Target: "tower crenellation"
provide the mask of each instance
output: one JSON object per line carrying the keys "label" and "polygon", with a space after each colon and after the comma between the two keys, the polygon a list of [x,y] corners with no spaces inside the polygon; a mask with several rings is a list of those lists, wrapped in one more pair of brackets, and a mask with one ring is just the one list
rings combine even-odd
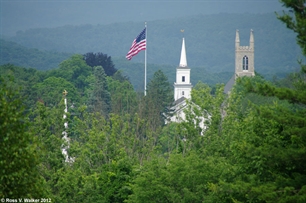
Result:
{"label": "tower crenellation", "polygon": [[255,76],[254,61],[254,36],[252,28],[250,32],[250,37],[249,46],[240,46],[240,43],[239,30],[236,30],[235,45],[235,73],[232,77],[227,83],[224,88],[224,92],[225,94],[229,94],[231,89],[234,85],[235,81],[238,77],[249,76]]}
{"label": "tower crenellation", "polygon": [[239,30],[236,30],[235,49],[235,78],[245,76],[253,76],[255,75],[254,66],[254,39],[253,30],[250,31],[250,37],[249,46],[240,46],[240,43]]}

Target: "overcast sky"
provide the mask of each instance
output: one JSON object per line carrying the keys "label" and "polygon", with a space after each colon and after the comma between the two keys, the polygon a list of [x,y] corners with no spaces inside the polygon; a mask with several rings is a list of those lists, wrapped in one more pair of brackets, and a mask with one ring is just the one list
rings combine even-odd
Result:
{"label": "overcast sky", "polygon": [[113,1],[105,0],[0,0],[0,34],[5,35],[14,35],[16,31],[40,27],[54,27],[66,25],[94,24],[106,24],[118,22],[143,21],[150,21],[160,19],[172,18],[202,14],[233,13],[263,13],[279,11],[283,9],[278,0],[111,0]]}

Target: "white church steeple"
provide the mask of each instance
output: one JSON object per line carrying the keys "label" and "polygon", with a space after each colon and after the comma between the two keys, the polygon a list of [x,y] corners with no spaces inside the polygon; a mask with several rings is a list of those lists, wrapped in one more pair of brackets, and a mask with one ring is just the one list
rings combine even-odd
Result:
{"label": "white church steeple", "polygon": [[187,67],[187,60],[186,56],[185,41],[183,37],[182,45],[181,54],[179,66],[182,67]]}
{"label": "white church steeple", "polygon": [[190,99],[191,97],[191,93],[192,85],[190,81],[190,69],[187,65],[187,60],[186,53],[185,42],[184,37],[182,41],[182,45],[180,61],[179,65],[176,70],[176,81],[174,84],[174,99],[175,101],[183,97]]}

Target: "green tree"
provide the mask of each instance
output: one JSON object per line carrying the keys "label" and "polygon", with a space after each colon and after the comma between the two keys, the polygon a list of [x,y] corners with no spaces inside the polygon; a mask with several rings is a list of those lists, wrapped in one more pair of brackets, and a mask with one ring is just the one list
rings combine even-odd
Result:
{"label": "green tree", "polygon": [[[131,192],[130,184],[132,180],[133,173],[132,166],[141,155],[142,143],[138,135],[144,126],[138,123],[139,119],[138,115],[132,116],[127,115],[121,116],[111,114],[107,120],[97,112],[93,114],[85,111],[85,108],[82,114],[83,119],[75,118],[79,121],[77,126],[80,136],[72,142],[71,149],[71,154],[75,157],[75,161],[72,166],[68,171],[71,177],[73,173],[79,174],[80,178],[72,178],[73,183],[63,180],[58,190],[62,192],[61,196],[66,200],[71,192],[69,188],[75,193],[79,194],[82,198],[81,202],[87,202],[92,200],[103,202],[123,202]],[[78,187],[74,186],[78,183]]]}
{"label": "green tree", "polygon": [[37,98],[35,99],[42,101],[45,105],[52,106],[56,106],[61,101],[62,97],[62,91],[67,90],[69,95],[68,100],[69,103],[79,103],[81,99],[81,96],[77,90],[72,83],[63,78],[59,77],[47,77],[43,82],[39,83],[38,83],[34,86],[36,93],[35,97]]}
{"label": "green tree", "polygon": [[[222,136],[226,139],[228,144],[224,146],[224,154],[230,153],[227,159],[232,166],[234,175],[227,178],[231,181],[221,182],[213,185],[217,196],[225,201],[248,202],[303,202],[306,200],[305,155],[306,154],[305,145],[306,141],[304,136],[306,132],[305,106],[306,100],[305,65],[301,64],[301,72],[296,74],[291,75],[292,81],[289,86],[278,85],[278,88],[272,84],[257,77],[253,78],[242,78],[236,81],[237,85],[229,98],[226,111],[227,114],[222,125]],[[305,29],[306,25],[305,6],[305,1],[287,0],[281,0],[284,6],[290,9],[292,13],[285,13],[281,16],[277,17],[286,24],[288,28],[297,33],[297,40],[305,56],[306,40]]]}
{"label": "green tree", "polygon": [[93,86],[93,90],[90,97],[88,101],[88,110],[91,112],[98,112],[107,117],[111,109],[111,99],[110,94],[108,90],[108,86],[107,82],[106,75],[103,68],[100,66],[96,66],[94,72],[95,80]]}
{"label": "green tree", "polygon": [[95,53],[89,52],[84,55],[84,60],[85,60],[87,65],[88,65],[94,69],[94,67],[98,66],[102,66],[104,70],[106,75],[109,76],[113,76],[117,71],[117,70],[114,65],[110,56],[107,56],[107,54],[99,53]]}
{"label": "green tree", "polygon": [[0,66],[0,75],[5,76],[10,76],[14,77],[14,84],[17,86],[23,87],[20,91],[21,96],[24,98],[23,102],[28,109],[34,107],[36,103],[37,100],[35,88],[34,88],[37,83],[41,82],[45,79],[46,75],[46,73],[44,72],[38,71],[32,68],[22,68],[11,64],[8,64]]}
{"label": "green tree", "polygon": [[161,131],[158,138],[158,143],[156,147],[156,151],[157,150],[166,157],[168,157],[171,155],[170,154],[179,152],[181,149],[182,142],[182,138],[180,134],[180,131],[178,125],[180,124],[172,122],[174,123],[170,123],[164,126]]}
{"label": "green tree", "polygon": [[25,108],[22,103],[22,99],[16,89],[12,85],[13,81],[7,81],[0,77],[0,158],[0,196],[6,198],[22,198],[26,197],[31,198],[40,198],[47,194],[44,188],[44,183],[39,171],[39,160],[38,153],[36,150],[38,143],[32,133],[28,129],[30,125],[29,121],[25,113]]}
{"label": "green tree", "polygon": [[73,55],[73,56],[66,60],[60,63],[59,67],[58,69],[54,69],[48,72],[48,77],[52,77],[53,76],[58,78],[62,78],[66,80],[72,84],[77,89],[78,95],[84,95],[85,97],[83,100],[82,98],[82,103],[85,103],[87,100],[86,96],[85,91],[87,86],[88,87],[90,83],[89,77],[90,78],[92,74],[92,68],[86,64],[84,60],[82,55]]}
{"label": "green tree", "polygon": [[[60,198],[61,190],[58,185],[63,181],[70,181],[63,178],[69,175],[64,174],[65,172],[65,158],[61,151],[63,146],[65,143],[63,139],[64,124],[63,115],[65,107],[63,98],[57,104],[51,107],[49,106],[45,106],[42,102],[37,102],[36,106],[32,110],[30,115],[32,124],[28,131],[33,133],[39,142],[38,150],[41,164],[39,168],[41,176],[43,176],[46,183],[45,189],[49,192],[49,198],[56,202],[65,202]],[[70,138],[70,115],[68,112],[68,135]],[[71,182],[72,180],[70,176]]]}
{"label": "green tree", "polygon": [[132,114],[136,112],[137,103],[138,103],[137,99],[137,95],[132,85],[128,80],[124,80],[122,81],[114,79],[111,77],[107,77],[108,88],[111,96],[111,105],[112,113],[118,114],[120,115],[124,115],[127,113]]}
{"label": "green tree", "polygon": [[279,19],[286,24],[287,28],[291,29],[292,30],[296,33],[297,33],[297,42],[303,50],[303,54],[306,55],[306,36],[305,32],[306,22],[306,12],[305,14],[306,7],[305,5],[306,1],[304,0],[280,0],[280,1],[283,5],[285,7],[290,9],[289,12],[283,12],[283,15],[277,15],[278,19]]}
{"label": "green tree", "polygon": [[184,110],[186,119],[178,125],[179,130],[178,131],[181,137],[181,139],[186,141],[181,143],[183,151],[184,152],[196,149],[197,150],[203,150],[204,143],[204,137],[202,136],[208,137],[216,135],[220,135],[220,132],[222,120],[222,106],[224,101],[223,86],[221,85],[217,85],[214,96],[211,94],[212,90],[208,85],[203,83],[199,82],[193,89],[191,93],[191,100],[187,102],[186,108]]}
{"label": "green tree", "polygon": [[[286,24],[286,26],[297,34],[297,43],[301,48],[305,57],[306,53],[306,32],[305,34],[306,26],[306,12],[305,0],[282,0],[280,1],[283,5],[283,6],[289,9],[289,12],[283,12],[283,15],[277,14],[277,18]],[[261,94],[274,95],[282,99],[286,99],[294,103],[301,103],[306,104],[306,82],[305,84],[306,65],[302,65],[302,61],[300,61],[301,67],[301,73],[294,75],[293,79],[293,88],[276,88],[269,85],[265,84],[265,86],[256,84],[256,88],[249,86],[249,91],[257,92]]]}
{"label": "green tree", "polygon": [[156,129],[164,124],[165,115],[168,113],[168,108],[172,105],[173,99],[173,91],[168,80],[168,79],[161,70],[158,70],[158,71],[154,73],[153,77],[147,86],[147,94],[142,101],[144,106],[145,111],[143,111],[143,116],[146,117],[146,118],[149,123],[149,127],[150,125],[154,132]]}
{"label": "green tree", "polygon": [[222,201],[218,201],[215,194],[211,194],[210,190],[212,184],[218,182],[219,179],[229,174],[226,163],[228,163],[223,159],[217,159],[212,156],[205,156],[205,158],[196,153],[192,152],[184,156],[181,154],[172,154],[168,160],[161,157],[153,157],[150,161],[146,162],[141,168],[137,170],[137,175],[134,180],[132,185],[133,193],[129,197],[128,202],[195,202],[224,202]]}
{"label": "green tree", "polygon": [[209,148],[218,143],[218,149],[211,150],[218,157],[224,157],[231,172],[210,185],[211,192],[213,192],[220,202],[301,202],[305,201],[305,180],[304,161],[306,152],[304,146],[306,140],[304,138],[306,121],[303,117],[305,110],[301,105],[291,104],[285,100],[280,100],[275,97],[265,97],[248,93],[245,85],[246,81],[263,83],[262,79],[256,78],[241,78],[233,89],[226,105],[226,115],[222,122],[221,139],[216,136],[211,137]]}

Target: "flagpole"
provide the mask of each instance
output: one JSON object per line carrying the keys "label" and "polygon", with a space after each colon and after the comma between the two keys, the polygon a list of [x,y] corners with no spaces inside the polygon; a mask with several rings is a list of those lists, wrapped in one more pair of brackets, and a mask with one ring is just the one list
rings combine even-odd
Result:
{"label": "flagpole", "polygon": [[146,33],[145,34],[146,38],[146,42],[145,57],[145,75],[144,78],[145,76],[144,83],[144,94],[146,97],[146,90],[147,76],[147,22],[145,22]]}

